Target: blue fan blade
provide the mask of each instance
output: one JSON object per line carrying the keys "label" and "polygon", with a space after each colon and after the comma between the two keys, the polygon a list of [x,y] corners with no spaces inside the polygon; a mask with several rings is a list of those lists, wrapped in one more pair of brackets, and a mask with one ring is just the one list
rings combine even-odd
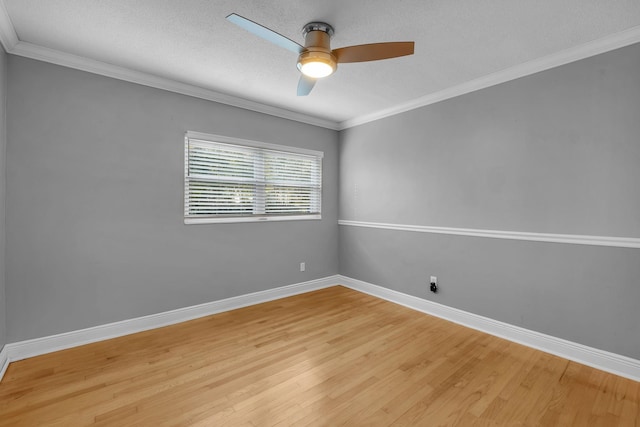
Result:
{"label": "blue fan blade", "polygon": [[301,74],[298,84],[297,89],[297,96],[307,96],[311,91],[315,84],[316,80],[303,74]]}
{"label": "blue fan blade", "polygon": [[252,33],[272,43],[298,54],[302,53],[304,47],[282,35],[275,32],[257,23],[236,14],[231,14],[226,17],[227,20]]}

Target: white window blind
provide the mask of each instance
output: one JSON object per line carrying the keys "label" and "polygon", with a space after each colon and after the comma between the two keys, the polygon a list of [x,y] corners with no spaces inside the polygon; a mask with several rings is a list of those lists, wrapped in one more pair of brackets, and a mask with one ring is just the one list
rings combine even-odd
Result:
{"label": "white window blind", "polygon": [[212,135],[205,135],[189,132],[185,138],[185,198],[184,209],[185,223],[230,222],[265,220],[319,219],[321,214],[322,153],[314,151]]}

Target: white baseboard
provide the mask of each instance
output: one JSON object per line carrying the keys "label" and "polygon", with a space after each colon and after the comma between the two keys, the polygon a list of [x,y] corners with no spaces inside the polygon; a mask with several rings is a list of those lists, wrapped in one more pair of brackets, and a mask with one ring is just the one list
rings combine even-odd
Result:
{"label": "white baseboard", "polygon": [[640,381],[640,360],[635,359],[601,350],[516,326],[457,309],[393,290],[362,281],[343,276],[339,276],[343,286],[428,314],[451,321],[458,324],[496,336],[530,347],[633,380]]}
{"label": "white baseboard", "polygon": [[7,346],[5,345],[0,351],[0,379],[1,381],[7,369],[10,362],[9,359],[8,355]]}
{"label": "white baseboard", "polygon": [[6,344],[0,354],[0,367],[4,367],[0,373],[4,373],[8,363],[48,353],[121,336],[170,325],[206,316],[316,290],[336,285],[339,281],[338,276],[331,276],[324,278],[238,296],[225,299],[141,317],[44,337]]}
{"label": "white baseboard", "polygon": [[640,382],[640,360],[608,352],[547,335],[450,307],[373,284],[339,275],[324,278],[244,295],[156,314],[40,338],[7,344],[0,351],[0,381],[10,362],[95,342],[174,324],[214,314],[333,286],[340,285],[428,314],[441,318],[496,336],[599,369]]}

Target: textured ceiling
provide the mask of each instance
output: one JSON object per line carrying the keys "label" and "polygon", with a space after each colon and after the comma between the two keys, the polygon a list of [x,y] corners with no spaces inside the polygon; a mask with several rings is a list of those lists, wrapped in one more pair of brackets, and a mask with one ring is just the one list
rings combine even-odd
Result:
{"label": "textured ceiling", "polygon": [[[387,109],[507,69],[640,26],[640,0],[564,0],[364,0],[340,1],[276,0],[267,2],[258,0],[0,0],[4,5],[19,41],[123,67],[268,105],[339,123]],[[318,82],[309,97],[295,96],[297,82],[296,55],[262,40],[225,20],[225,16],[233,12],[260,23],[298,42],[304,43],[300,31],[305,23],[316,20],[328,22],[336,29],[331,47],[377,42],[415,40],[415,55],[391,60],[341,65],[335,74]]]}

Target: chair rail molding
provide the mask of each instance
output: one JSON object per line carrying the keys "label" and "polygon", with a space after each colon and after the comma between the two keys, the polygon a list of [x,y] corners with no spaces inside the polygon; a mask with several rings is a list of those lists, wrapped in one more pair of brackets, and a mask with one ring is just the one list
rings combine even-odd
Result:
{"label": "chair rail molding", "polygon": [[338,220],[339,225],[402,231],[466,236],[543,242],[617,247],[630,248],[640,248],[640,238],[567,234],[559,234],[495,230],[443,227],[386,223],[357,221],[349,220]]}

